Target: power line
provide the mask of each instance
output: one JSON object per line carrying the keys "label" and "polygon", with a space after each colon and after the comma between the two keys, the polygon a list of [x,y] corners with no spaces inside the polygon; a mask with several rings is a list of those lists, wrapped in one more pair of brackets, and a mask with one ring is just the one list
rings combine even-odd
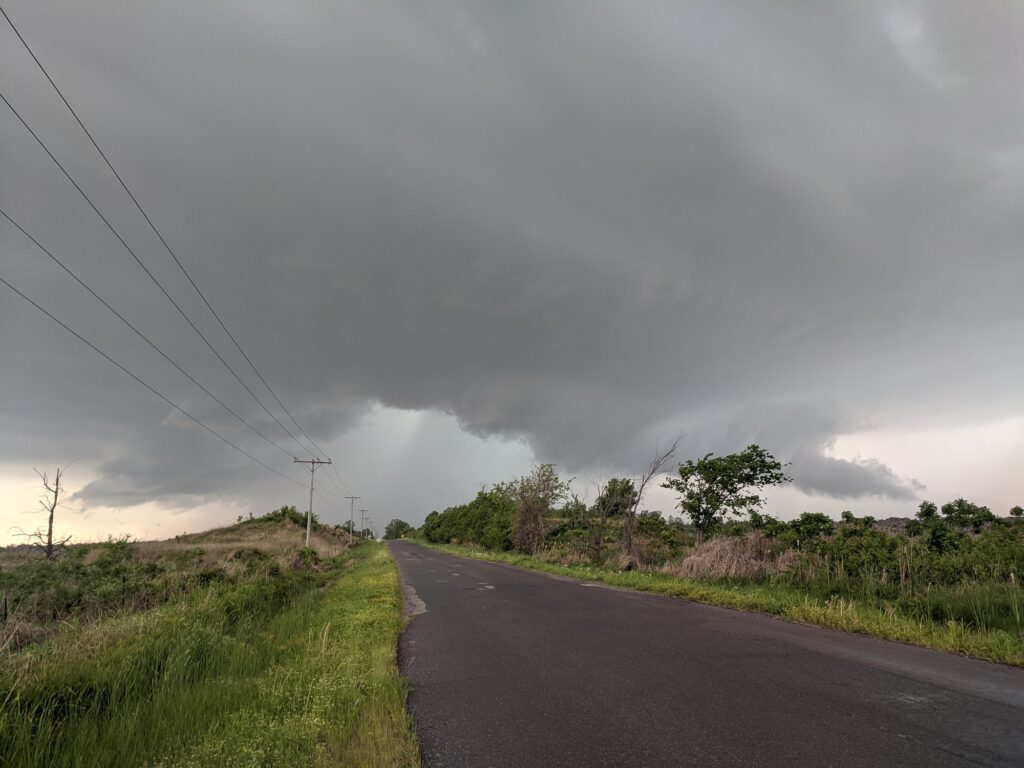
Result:
{"label": "power line", "polygon": [[292,456],[291,453],[263,433],[236,412],[191,375],[112,306],[98,294],[66,265],[44,246],[30,233],[1,208],[0,214],[5,218],[38,248],[105,307],[176,369],[229,413],[264,440],[287,456]]}
{"label": "power line", "polygon": [[324,487],[317,487],[317,494],[324,493],[330,498],[324,498],[325,502],[330,501],[338,502],[340,498],[336,492]]}
{"label": "power line", "polygon": [[343,495],[346,491],[350,492],[348,488],[345,484],[340,475],[334,467],[334,463],[328,466],[334,473],[334,475],[338,478],[337,480],[329,473],[324,476],[334,485],[332,486]]}
{"label": "power line", "polygon": [[320,499],[326,504],[338,504],[338,497],[332,493],[330,496],[325,496],[323,488],[318,487],[315,492]]}
{"label": "power line", "polygon": [[[123,179],[63,93],[1,5],[0,11],[20,41],[65,105],[152,230],[233,344],[274,399],[295,426],[320,454],[327,454],[310,436],[302,427],[243,349],[168,243]],[[334,465],[329,465],[344,489],[348,490],[343,480]]]}
{"label": "power line", "polygon": [[163,400],[176,410],[232,448],[256,463],[287,481],[300,487],[305,485],[285,475],[238,446],[173,401],[107,354],[40,305],[2,277],[0,277],[0,282],[100,355],[130,377]]}
{"label": "power line", "polygon": [[351,494],[351,489],[347,485],[342,477],[336,468],[334,468],[334,465],[331,465],[332,469],[338,480],[341,488],[343,492],[347,491]]}
{"label": "power line", "polygon": [[265,405],[217,350],[181,307],[171,296],[156,277],[103,214],[36,133],[4,95],[0,91],[0,97],[22,124],[58,167],[123,246],[206,345],[248,393],[279,426],[304,450],[312,455],[311,451],[301,444],[295,436]]}

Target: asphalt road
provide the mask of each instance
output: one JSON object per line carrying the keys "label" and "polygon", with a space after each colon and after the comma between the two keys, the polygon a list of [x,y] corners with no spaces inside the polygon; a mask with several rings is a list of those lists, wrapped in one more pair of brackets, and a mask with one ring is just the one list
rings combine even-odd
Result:
{"label": "asphalt road", "polygon": [[616,589],[505,566],[452,557],[408,542],[391,542],[391,550],[399,566],[408,610],[416,615],[400,639],[399,663],[411,686],[409,704],[426,767],[547,766],[1024,766],[1024,670],[676,599]]}

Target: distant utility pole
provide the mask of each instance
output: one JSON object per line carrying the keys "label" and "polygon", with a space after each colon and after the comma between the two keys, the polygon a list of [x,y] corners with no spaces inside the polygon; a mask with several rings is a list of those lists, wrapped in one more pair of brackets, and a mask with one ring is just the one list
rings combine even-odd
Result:
{"label": "distant utility pole", "polygon": [[309,548],[310,542],[312,514],[313,508],[314,484],[315,472],[319,465],[328,464],[333,462],[329,459],[325,461],[317,458],[309,460],[300,460],[294,457],[294,463],[308,464],[310,467],[311,476],[309,506],[307,513],[307,520],[305,542],[305,546]]}
{"label": "distant utility pole", "polygon": [[366,515],[367,509],[360,509],[359,511],[361,515],[361,525],[360,529],[361,531],[365,530],[366,524]]}
{"label": "distant utility pole", "polygon": [[354,513],[354,501],[362,498],[359,496],[346,496],[344,497],[350,500],[350,525],[349,530],[350,534],[349,545],[351,547],[353,543]]}

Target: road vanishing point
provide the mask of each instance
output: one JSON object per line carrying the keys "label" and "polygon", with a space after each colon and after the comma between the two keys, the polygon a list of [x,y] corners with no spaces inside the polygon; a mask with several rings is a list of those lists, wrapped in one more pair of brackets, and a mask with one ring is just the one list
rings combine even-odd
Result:
{"label": "road vanishing point", "polygon": [[426,768],[662,766],[929,766],[1024,766],[1024,670],[882,640],[786,622],[766,616],[544,574],[509,566],[455,557],[405,541],[389,543],[401,575],[410,622],[399,642],[399,663],[410,684],[409,706]]}

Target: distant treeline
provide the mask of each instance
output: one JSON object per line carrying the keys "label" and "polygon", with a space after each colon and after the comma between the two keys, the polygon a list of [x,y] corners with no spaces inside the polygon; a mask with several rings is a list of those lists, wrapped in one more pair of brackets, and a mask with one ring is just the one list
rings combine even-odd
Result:
{"label": "distant treeline", "polygon": [[[688,578],[754,580],[794,587],[823,598],[846,597],[889,605],[916,617],[943,622],[951,619],[986,629],[1000,628],[1020,635],[1024,628],[1024,599],[1019,582],[1024,561],[1024,511],[1018,505],[1002,518],[986,507],[960,498],[939,506],[925,500],[897,533],[880,529],[872,517],[858,517],[847,510],[838,521],[822,513],[806,512],[787,522],[760,512],[763,488],[788,482],[783,465],[755,444],[741,453],[686,461],[662,484],[679,492],[680,516],[666,518],[660,512],[639,510],[643,492],[654,471],[639,478],[614,478],[600,485],[594,502],[586,505],[551,465],[539,465],[530,475],[480,491],[472,501],[430,514],[416,534],[433,543],[469,544],[497,551],[517,551],[565,564],[582,563],[627,570],[659,568]],[[413,528],[404,523],[404,535],[413,535]]]}

